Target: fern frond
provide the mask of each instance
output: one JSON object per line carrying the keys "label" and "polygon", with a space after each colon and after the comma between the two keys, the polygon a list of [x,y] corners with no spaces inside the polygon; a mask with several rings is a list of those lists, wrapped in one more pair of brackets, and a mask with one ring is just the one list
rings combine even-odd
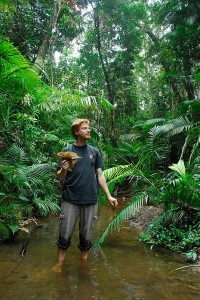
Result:
{"label": "fern frond", "polygon": [[148,199],[148,195],[144,194],[142,194],[136,198],[133,199],[131,204],[124,208],[110,223],[98,241],[97,243],[100,247],[103,244],[106,237],[109,233],[110,231],[111,233],[113,229],[120,231],[120,226],[123,221],[127,220],[136,215],[143,206],[147,203]]}

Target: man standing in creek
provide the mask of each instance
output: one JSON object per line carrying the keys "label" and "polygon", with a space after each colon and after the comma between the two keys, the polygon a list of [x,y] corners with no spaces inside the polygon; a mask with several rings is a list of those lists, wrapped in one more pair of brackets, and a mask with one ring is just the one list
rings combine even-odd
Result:
{"label": "man standing in creek", "polygon": [[[52,268],[56,272],[61,272],[66,255],[66,251],[71,245],[71,239],[74,232],[77,221],[79,218],[79,242],[78,247],[81,252],[81,259],[87,261],[89,250],[92,246],[92,235],[96,219],[97,219],[98,201],[98,186],[99,184],[106,195],[109,202],[113,207],[118,205],[117,199],[113,198],[110,193],[107,186],[106,180],[103,174],[102,168],[103,164],[101,156],[98,150],[86,143],[90,138],[90,121],[86,119],[77,119],[72,125],[72,133],[75,138],[75,143],[64,148],[59,156],[63,157],[61,161],[61,166],[57,173],[58,180],[63,180],[63,196],[60,215],[59,235],[57,243],[58,249],[58,257],[57,264]],[[71,160],[66,157],[72,155]]]}

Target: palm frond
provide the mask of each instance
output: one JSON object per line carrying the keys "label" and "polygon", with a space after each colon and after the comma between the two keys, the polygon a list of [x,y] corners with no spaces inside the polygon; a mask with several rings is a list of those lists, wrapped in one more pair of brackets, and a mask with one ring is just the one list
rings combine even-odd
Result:
{"label": "palm frond", "polygon": [[10,164],[10,163],[15,164],[15,163],[19,164],[23,164],[27,162],[28,160],[27,156],[24,150],[20,147],[15,144],[13,144],[2,157],[2,161],[5,163]]}
{"label": "palm frond", "polygon": [[144,194],[142,194],[134,198],[133,197],[132,203],[123,209],[110,223],[98,241],[97,243],[100,247],[103,244],[106,237],[109,233],[110,231],[111,233],[113,229],[120,231],[120,226],[123,221],[128,220],[132,217],[136,215],[143,206],[147,203],[148,199],[148,195]]}
{"label": "palm frond", "polygon": [[120,136],[120,140],[125,141],[134,141],[141,138],[143,136],[141,134],[135,133],[131,133],[129,134],[125,134]]}
{"label": "palm frond", "polygon": [[155,140],[155,139],[159,138],[163,133],[163,126],[155,126],[157,125],[153,126],[149,131],[149,134],[151,142],[152,144]]}
{"label": "palm frond", "polygon": [[[95,110],[97,110],[97,101],[96,97],[92,96],[88,96],[78,93],[77,94],[75,90],[74,93],[64,90],[59,90],[55,88],[50,87],[46,87],[38,91],[38,96],[36,97],[42,97],[43,101],[38,102],[38,106],[40,110],[44,110],[48,112],[51,111],[67,111],[69,115],[69,113],[78,108],[84,108],[89,107]],[[70,122],[71,124],[71,119]]]}
{"label": "palm frond", "polygon": [[187,135],[185,139],[184,145],[183,146],[181,150],[180,161],[182,159],[185,151],[190,141],[190,135]]}
{"label": "palm frond", "polygon": [[96,97],[92,96],[85,96],[87,97],[82,97],[80,100],[80,104],[82,105],[86,105],[88,107],[94,105],[92,106],[97,107],[97,102]]}
{"label": "palm frond", "polygon": [[[115,184],[118,183],[122,184],[124,180],[128,177],[132,178],[131,177],[138,169],[138,167],[141,162],[142,161],[137,161],[139,162],[135,165],[130,164],[128,165],[121,165],[104,170],[103,172],[106,179],[107,183],[110,193],[112,193],[115,187]],[[101,197],[99,197],[99,200],[100,204],[104,204],[108,201],[105,200],[105,195],[101,195]]]}
{"label": "palm frond", "polygon": [[97,110],[97,102],[96,97],[92,96],[85,96],[78,94],[80,95],[76,95],[70,94],[70,96],[68,95],[62,95],[62,102],[61,106],[67,106],[70,110],[71,108],[84,107],[91,107],[95,110]]}
{"label": "palm frond", "polygon": [[15,92],[17,86],[19,93],[19,90],[33,91],[37,89],[41,83],[39,76],[36,73],[29,63],[14,46],[10,43],[4,40],[0,40],[0,70],[1,68],[0,77],[0,89],[7,90],[11,90],[9,91]]}
{"label": "palm frond", "polygon": [[200,138],[200,134],[197,139],[196,143],[194,143],[192,149],[189,159],[188,163],[190,164],[195,152],[197,151],[198,148],[199,150]]}
{"label": "palm frond", "polygon": [[[111,193],[113,192],[114,188],[116,183],[122,183],[126,177],[131,176],[134,170],[137,166],[129,165],[121,165],[116,167],[115,167],[104,170],[104,172],[103,172],[107,182],[108,187]],[[105,197],[101,196],[103,197],[100,197],[100,202],[104,204],[105,202]]]}
{"label": "palm frond", "polygon": [[168,137],[170,137],[178,134],[184,131],[186,131],[190,129],[193,125],[188,119],[187,117],[181,117],[169,121],[165,124],[160,126],[156,126],[154,129],[154,139],[158,137],[162,134],[163,134]]}
{"label": "palm frond", "polygon": [[149,146],[149,150],[151,154],[154,161],[158,163],[165,161],[168,156],[169,150],[169,142],[163,134],[163,132],[158,126],[154,126],[149,132],[149,138],[147,142],[148,146]]}
{"label": "palm frond", "polygon": [[21,168],[21,171],[26,175],[27,181],[31,184],[37,186],[39,186],[45,183],[44,182],[45,175],[49,174],[49,173],[54,171],[55,166],[53,164],[47,163],[45,164],[39,164],[26,167]]}
{"label": "palm frond", "polygon": [[134,125],[133,129],[137,128],[141,128],[142,130],[146,132],[147,131],[153,126],[157,126],[158,124],[163,123],[166,121],[164,118],[157,118],[153,119],[150,119],[145,121],[139,122],[138,122]]}
{"label": "palm frond", "polygon": [[59,137],[54,134],[50,133],[46,132],[48,133],[45,133],[44,137],[45,143],[46,141],[50,142],[54,141],[55,142],[59,141]]}
{"label": "palm frond", "polygon": [[33,203],[35,207],[38,211],[41,216],[46,216],[50,213],[56,213],[60,210],[60,206],[56,203],[51,201],[52,200],[45,199],[45,200],[38,198],[34,198],[33,201]]}
{"label": "palm frond", "polygon": [[168,137],[170,137],[178,134],[184,131],[188,131],[193,126],[192,122],[189,121],[187,117],[182,117],[172,120],[172,125],[173,125],[171,129],[170,127],[168,131],[167,129],[167,133]]}
{"label": "palm frond", "polygon": [[19,187],[22,186],[26,187],[31,190],[34,187],[44,186],[44,179],[46,175],[53,172],[55,168],[54,164],[47,163],[45,164],[35,164],[31,166],[22,165],[14,166],[2,164],[1,167],[1,172],[6,179],[12,184],[14,184]]}
{"label": "palm frond", "polygon": [[130,175],[131,175],[132,169],[133,171],[133,166],[131,165],[122,165],[114,167],[104,170],[104,172],[103,172],[105,177],[107,181],[111,181],[112,179],[117,178],[120,176],[125,174],[125,176]]}
{"label": "palm frond", "polygon": [[100,101],[101,105],[108,110],[112,110],[113,109],[113,105],[106,99],[105,98],[101,98]]}
{"label": "palm frond", "polygon": [[145,121],[144,124],[145,125],[155,125],[159,123],[162,123],[166,121],[166,119],[162,118],[156,118],[154,119],[150,119]]}

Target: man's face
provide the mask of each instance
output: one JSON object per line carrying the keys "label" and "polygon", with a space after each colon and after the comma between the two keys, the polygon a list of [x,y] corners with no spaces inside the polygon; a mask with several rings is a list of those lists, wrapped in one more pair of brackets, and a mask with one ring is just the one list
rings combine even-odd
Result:
{"label": "man's face", "polygon": [[76,133],[78,137],[82,138],[88,140],[86,139],[90,139],[90,128],[88,123],[82,123],[79,128],[79,129]]}

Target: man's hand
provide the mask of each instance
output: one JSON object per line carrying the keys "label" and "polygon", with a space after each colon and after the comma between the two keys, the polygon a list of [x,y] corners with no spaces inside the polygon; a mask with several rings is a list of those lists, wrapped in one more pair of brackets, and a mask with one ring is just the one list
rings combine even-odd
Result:
{"label": "man's hand", "polygon": [[65,178],[67,170],[68,170],[69,166],[69,161],[65,160],[62,160],[61,164],[61,168],[60,169],[57,173],[57,177],[59,180],[63,180]]}
{"label": "man's hand", "polygon": [[67,170],[69,168],[69,164],[70,165],[68,160],[62,160],[61,167],[62,169]]}
{"label": "man's hand", "polygon": [[119,204],[118,203],[117,199],[111,196],[108,198],[109,203],[114,207],[115,207]]}

